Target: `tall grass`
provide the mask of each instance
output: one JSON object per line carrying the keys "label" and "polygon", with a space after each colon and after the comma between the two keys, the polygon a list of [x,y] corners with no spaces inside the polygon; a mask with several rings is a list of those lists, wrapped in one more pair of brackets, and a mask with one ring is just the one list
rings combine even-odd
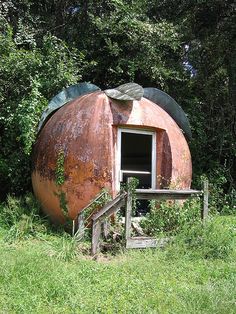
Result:
{"label": "tall grass", "polygon": [[21,239],[36,235],[41,233],[45,233],[50,227],[47,219],[43,218],[40,213],[40,209],[39,205],[36,200],[32,194],[28,194],[23,197],[16,197],[8,195],[5,203],[0,204],[0,226],[8,231],[6,236],[8,241],[12,241]]}
{"label": "tall grass", "polygon": [[23,198],[8,197],[6,204],[1,204],[0,213],[0,313],[128,313],[157,313],[166,314],[173,313],[180,314],[210,313],[221,314],[236,313],[236,216],[226,217],[216,216],[203,223],[187,219],[178,231],[172,243],[164,250],[153,249],[129,251],[121,250],[114,256],[110,254],[99,256],[98,261],[93,261],[88,255],[88,243],[78,243],[76,239],[62,231],[53,231],[49,223],[40,214],[40,209],[31,194]]}
{"label": "tall grass", "polygon": [[219,259],[226,260],[230,258],[234,259],[236,251],[236,221],[235,217],[213,216],[215,217],[209,217],[209,219],[203,223],[204,222],[199,222],[191,226],[185,225],[180,233],[176,235],[173,239],[172,244],[168,247],[169,253],[175,256],[180,254],[181,255],[188,256],[194,259],[198,258],[207,259]]}
{"label": "tall grass", "polygon": [[[167,250],[161,251],[156,249],[129,251],[112,258],[95,261],[79,256],[71,258],[57,258],[48,248],[48,242],[29,239],[25,239],[20,245],[10,244],[6,242],[0,242],[0,276],[1,280],[0,291],[0,301],[1,307],[0,312],[5,313],[139,313],[159,313],[163,314],[176,313],[186,314],[197,313],[222,314],[235,313],[236,291],[236,261],[228,255],[224,259],[222,254],[219,258],[205,258],[200,253],[193,258],[182,251]],[[236,219],[232,219],[225,224],[223,220],[216,222],[230,228],[236,224]],[[51,235],[50,241],[53,251],[60,236]]]}

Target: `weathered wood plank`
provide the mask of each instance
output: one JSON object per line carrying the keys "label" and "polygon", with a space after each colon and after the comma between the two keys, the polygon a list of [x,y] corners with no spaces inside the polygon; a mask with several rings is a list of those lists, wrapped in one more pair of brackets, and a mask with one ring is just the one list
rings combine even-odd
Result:
{"label": "weathered wood plank", "polygon": [[[125,220],[125,236],[126,240],[130,238],[131,234],[131,222],[132,204],[132,196],[130,191],[128,190],[126,199],[126,203]],[[132,180],[132,178],[129,178],[127,179],[128,187]]]}
{"label": "weathered wood plank", "polygon": [[90,203],[84,207],[81,211],[82,213],[84,211],[92,205],[102,197],[103,197],[103,194],[104,196],[106,192],[104,191],[102,192],[97,195],[96,195],[94,199],[90,201]]}
{"label": "weathered wood plank", "polygon": [[[86,209],[90,207],[93,203],[97,201],[104,195],[105,195],[105,191],[103,191],[95,196],[95,197],[89,204],[82,208],[82,209],[75,219],[73,220],[72,231],[72,236],[74,236],[77,232],[79,228],[81,228],[80,224],[82,223],[81,218],[83,219],[83,225],[84,223],[84,213]],[[80,216],[81,215],[83,216]],[[84,229],[84,226],[83,227]]]}
{"label": "weathered wood plank", "polygon": [[102,234],[103,236],[107,241],[109,233],[110,225],[109,221],[106,219],[102,222]]}
{"label": "weathered wood plank", "polygon": [[120,210],[118,209],[125,204],[125,201],[126,193],[122,193],[124,194],[120,194],[113,199],[113,200],[109,202],[104,206],[103,205],[102,209],[95,214],[93,215],[92,220],[96,221],[97,220],[101,218],[102,219],[104,219],[112,214],[116,212],[116,210]]}
{"label": "weathered wood plank", "polygon": [[182,190],[164,189],[135,189],[136,193],[143,193],[141,192],[152,194],[191,194],[202,194],[203,192],[204,191],[189,189]]}
{"label": "weathered wood plank", "polygon": [[204,188],[203,203],[203,211],[202,216],[203,220],[207,218],[208,214],[208,205],[209,191],[209,187],[208,180],[207,180],[205,181],[204,182]]}
{"label": "weathered wood plank", "polygon": [[170,238],[159,238],[141,237],[134,237],[126,240],[126,248],[129,249],[133,249],[138,248],[136,249],[148,248],[163,247],[172,239]]}
{"label": "weathered wood plank", "polygon": [[166,200],[173,200],[177,199],[182,200],[186,199],[194,195],[198,195],[202,194],[202,191],[194,190],[168,190],[162,189],[158,190],[146,189],[136,189],[136,191],[135,191],[137,199],[141,199],[150,200],[150,199],[159,200],[163,199]]}
{"label": "weathered wood plank", "polygon": [[93,222],[92,229],[92,240],[91,251],[91,255],[93,256],[97,254],[99,249],[99,242],[101,234],[101,223],[98,219],[96,222]]}
{"label": "weathered wood plank", "polygon": [[84,212],[80,212],[77,217],[77,229],[74,235],[78,237],[81,237],[81,239],[84,235],[85,228],[84,223]]}

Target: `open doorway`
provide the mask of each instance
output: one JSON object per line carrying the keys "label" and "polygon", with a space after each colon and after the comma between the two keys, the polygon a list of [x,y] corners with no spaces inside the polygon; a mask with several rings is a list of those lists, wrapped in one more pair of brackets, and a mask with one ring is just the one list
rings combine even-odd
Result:
{"label": "open doorway", "polygon": [[[139,183],[138,188],[142,189],[146,189],[150,188],[155,189],[156,181],[155,183],[156,173],[156,136],[155,132],[146,131],[130,129],[126,129],[120,128],[118,135],[118,142],[119,164],[119,173],[120,183],[126,183],[128,177],[134,177],[138,179]],[[142,201],[139,206],[137,214],[145,214],[148,210],[146,201]]]}

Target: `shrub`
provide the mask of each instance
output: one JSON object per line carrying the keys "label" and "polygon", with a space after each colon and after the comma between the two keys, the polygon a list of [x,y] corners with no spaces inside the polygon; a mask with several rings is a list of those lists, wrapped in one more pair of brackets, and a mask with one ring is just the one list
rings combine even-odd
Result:
{"label": "shrub", "polygon": [[158,203],[154,200],[150,201],[150,212],[146,216],[141,222],[141,226],[147,234],[154,236],[160,233],[167,233],[172,235],[176,233],[182,229],[184,225],[190,226],[199,221],[201,216],[201,203],[199,198],[196,198],[185,201],[183,204],[177,201],[165,201]]}
{"label": "shrub", "polygon": [[228,169],[225,167],[217,166],[215,167],[214,171],[209,171],[208,175],[204,174],[195,179],[195,185],[201,189],[205,180],[209,180],[209,209],[211,213],[215,213],[228,214],[236,214],[236,191],[234,187],[230,183],[229,179],[227,178],[228,174]]}

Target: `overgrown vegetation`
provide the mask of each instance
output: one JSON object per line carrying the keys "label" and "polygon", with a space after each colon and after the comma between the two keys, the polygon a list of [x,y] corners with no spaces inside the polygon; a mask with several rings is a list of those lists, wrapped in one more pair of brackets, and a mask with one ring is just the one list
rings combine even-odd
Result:
{"label": "overgrown vegetation", "polygon": [[40,209],[39,205],[35,199],[32,194],[28,194],[23,197],[16,198],[12,196],[8,196],[6,201],[0,205],[0,226],[7,231],[6,236],[7,241],[16,241],[28,238],[32,236],[37,236],[38,233],[46,233],[50,230],[48,229],[49,225],[48,220],[43,218],[40,214]]}
{"label": "overgrown vegetation", "polygon": [[199,197],[194,199],[188,200],[183,203],[176,201],[167,201],[157,202],[153,200],[149,203],[150,210],[145,217],[141,222],[141,226],[146,234],[153,236],[158,236],[162,233],[169,235],[174,235],[177,233],[182,231],[184,227],[186,228],[190,228],[201,220],[201,202]]}
{"label": "overgrown vegetation", "polygon": [[0,26],[3,30],[0,35],[0,70],[1,74],[0,79],[0,143],[1,147],[0,154],[0,186],[2,198],[7,193],[12,193],[21,194],[30,189],[30,157],[32,146],[34,142],[38,123],[40,119],[42,111],[47,104],[48,100],[65,86],[76,82],[79,78],[79,70],[77,70],[75,64],[79,57],[72,51],[68,51],[67,45],[55,37],[50,35],[44,37],[40,48],[35,46],[31,49],[25,49],[24,47],[17,45],[11,28],[0,21]]}
{"label": "overgrown vegetation", "polygon": [[227,258],[233,258],[235,255],[236,235],[235,222],[235,217],[229,218],[231,217],[218,216],[214,216],[209,219],[204,225],[201,221],[192,225],[191,227],[187,224],[184,225],[181,231],[174,240],[174,244],[172,248],[170,248],[170,252],[175,255],[182,254],[186,255],[192,258],[213,259],[218,259],[227,260]]}
{"label": "overgrown vegetation", "polygon": [[97,199],[93,201],[91,205],[86,207],[86,208],[83,212],[83,216],[85,224],[85,226],[88,226],[90,223],[91,216],[112,199],[110,194],[107,189],[102,189],[101,191],[96,198]]}
{"label": "overgrown vegetation", "polygon": [[56,165],[55,175],[56,177],[56,183],[57,185],[61,185],[63,184],[65,180],[64,167],[65,156],[63,151],[60,151],[57,158]]}
{"label": "overgrown vegetation", "polygon": [[139,251],[126,251],[121,247],[114,257],[111,253],[100,254],[97,261],[93,261],[89,256],[89,243],[77,241],[76,237],[72,237],[61,230],[54,230],[48,225],[48,221],[39,217],[39,208],[31,194],[24,198],[18,198],[8,197],[6,203],[1,205],[0,226],[0,275],[1,279],[0,294],[1,311],[8,312],[33,313],[45,313],[54,311],[60,313],[144,313],[194,313],[198,312],[211,313],[234,313],[235,305],[236,283],[235,279],[236,237],[236,218],[232,216],[214,216],[203,224],[200,222],[190,227],[188,223],[184,225],[173,240],[165,250],[156,249]]}
{"label": "overgrown vegetation", "polygon": [[[166,251],[182,255],[191,255],[202,258],[217,258],[224,259],[232,255],[235,249],[236,231],[236,221],[234,216],[228,216],[212,215],[204,224],[200,218],[200,203],[198,199],[194,199],[181,204],[169,204],[163,203],[158,206],[153,204],[150,212],[141,224],[146,234],[159,237],[163,235],[175,235],[170,246]],[[3,241],[9,243],[15,243],[31,239],[44,240],[49,244],[50,242],[45,239],[56,238],[59,242],[55,245],[64,247],[66,252],[62,252],[58,255],[65,256],[67,260],[69,255],[76,258],[80,245],[86,245],[87,242],[78,244],[81,238],[72,237],[63,231],[61,227],[59,229],[50,225],[49,220],[43,217],[39,205],[32,194],[28,194],[24,197],[15,197],[9,196],[5,202],[1,204],[0,211],[0,225],[4,235]],[[112,232],[117,231],[116,226],[112,226]],[[104,199],[99,201],[99,205],[104,203]],[[109,252],[112,253],[112,245]],[[119,231],[122,226],[118,225]],[[85,250],[87,255],[90,252]],[[119,250],[123,251],[122,246]],[[90,214],[86,216],[88,218]]]}

